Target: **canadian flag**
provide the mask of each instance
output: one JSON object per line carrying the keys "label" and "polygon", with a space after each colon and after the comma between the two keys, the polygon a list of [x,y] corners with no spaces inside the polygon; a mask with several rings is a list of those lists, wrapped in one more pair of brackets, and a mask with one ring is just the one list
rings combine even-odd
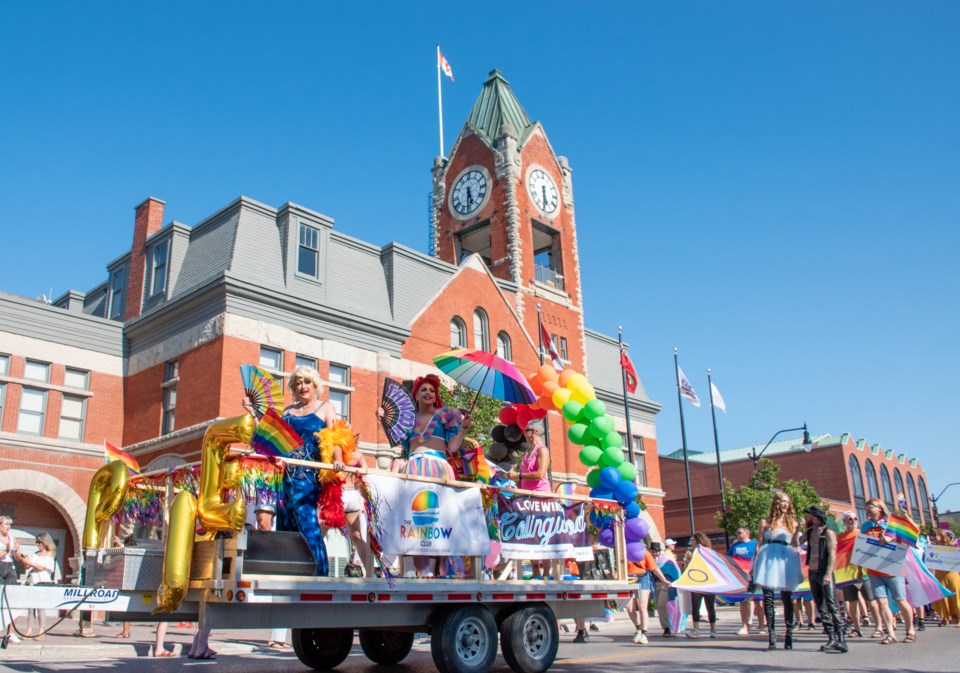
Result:
{"label": "canadian flag", "polygon": [[543,350],[548,353],[551,359],[551,363],[558,372],[563,370],[564,368],[562,360],[554,344],[553,339],[542,323],[540,324],[541,340]]}
{"label": "canadian flag", "polygon": [[444,75],[448,76],[451,80],[451,81],[455,81],[452,73],[452,69],[449,63],[445,58],[438,47],[437,54],[438,52],[438,66]]}
{"label": "canadian flag", "polygon": [[638,376],[635,368],[629,356],[625,347],[621,346],[620,353],[620,363],[626,378],[626,385],[628,392],[632,393],[636,391],[638,383]]}

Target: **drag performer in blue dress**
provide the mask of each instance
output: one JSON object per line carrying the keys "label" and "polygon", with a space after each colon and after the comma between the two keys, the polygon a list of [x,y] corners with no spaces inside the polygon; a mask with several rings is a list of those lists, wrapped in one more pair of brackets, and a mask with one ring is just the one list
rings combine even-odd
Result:
{"label": "drag performer in blue dress", "polygon": [[753,563],[753,582],[763,590],[763,604],[768,630],[768,649],[776,649],[774,592],[779,591],[784,607],[784,618],[786,630],[784,649],[792,649],[792,634],[794,618],[794,605],[792,593],[802,583],[803,579],[799,549],[799,528],[796,513],[786,492],[778,491],[774,495],[767,518],[760,522],[757,551]]}

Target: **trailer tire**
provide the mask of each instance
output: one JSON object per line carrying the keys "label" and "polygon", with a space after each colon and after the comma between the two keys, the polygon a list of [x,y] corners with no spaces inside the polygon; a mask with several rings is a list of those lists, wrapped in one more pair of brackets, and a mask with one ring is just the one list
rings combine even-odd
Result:
{"label": "trailer tire", "polygon": [[556,657],[559,645],[559,632],[555,615],[550,607],[544,604],[533,604],[511,613],[501,624],[501,650],[505,660],[511,669],[517,673],[542,673],[551,667]]}
{"label": "trailer tire", "polygon": [[293,628],[291,640],[295,654],[303,664],[316,670],[332,670],[346,659],[352,649],[353,641],[353,629],[335,629]]}
{"label": "trailer tire", "polygon": [[487,673],[496,658],[498,641],[496,623],[493,616],[486,607],[472,605],[455,608],[441,615],[439,622],[432,628],[431,652],[435,665],[440,673]]}
{"label": "trailer tire", "polygon": [[386,665],[392,665],[401,662],[411,651],[414,640],[414,633],[410,632],[363,629],[359,631],[359,643],[366,657],[377,664]]}

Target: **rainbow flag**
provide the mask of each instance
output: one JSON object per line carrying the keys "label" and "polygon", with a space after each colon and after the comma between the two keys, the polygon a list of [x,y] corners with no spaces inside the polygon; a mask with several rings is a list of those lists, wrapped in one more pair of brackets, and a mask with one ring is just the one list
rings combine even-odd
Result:
{"label": "rainbow flag", "polygon": [[268,407],[259,423],[249,443],[250,447],[257,453],[268,456],[286,456],[292,451],[303,444],[303,440],[280,416],[274,409]]}
{"label": "rainbow flag", "polygon": [[133,474],[139,474],[141,469],[136,459],[128,453],[104,441],[104,447],[106,462],[119,461],[125,464]]}
{"label": "rainbow flag", "polygon": [[903,543],[915,548],[918,548],[918,540],[920,531],[919,527],[913,520],[906,516],[895,513],[890,516],[887,523],[885,531],[886,535],[893,537],[895,541]]}

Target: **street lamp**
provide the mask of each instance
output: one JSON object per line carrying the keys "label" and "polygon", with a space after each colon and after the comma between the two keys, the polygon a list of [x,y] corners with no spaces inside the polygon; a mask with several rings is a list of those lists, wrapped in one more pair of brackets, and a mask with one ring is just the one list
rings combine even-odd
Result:
{"label": "street lamp", "polygon": [[960,485],[960,482],[954,482],[945,486],[937,496],[930,496],[933,505],[934,515],[934,519],[939,527],[939,512],[937,503],[942,496],[946,490],[955,485]]}
{"label": "street lamp", "polygon": [[811,451],[813,445],[807,428],[807,424],[805,423],[800,427],[780,430],[775,433],[759,453],[754,449],[751,457],[754,463],[754,470],[758,471],[758,463],[760,458],[777,436],[786,432],[803,431],[803,438],[802,447],[805,452]]}

